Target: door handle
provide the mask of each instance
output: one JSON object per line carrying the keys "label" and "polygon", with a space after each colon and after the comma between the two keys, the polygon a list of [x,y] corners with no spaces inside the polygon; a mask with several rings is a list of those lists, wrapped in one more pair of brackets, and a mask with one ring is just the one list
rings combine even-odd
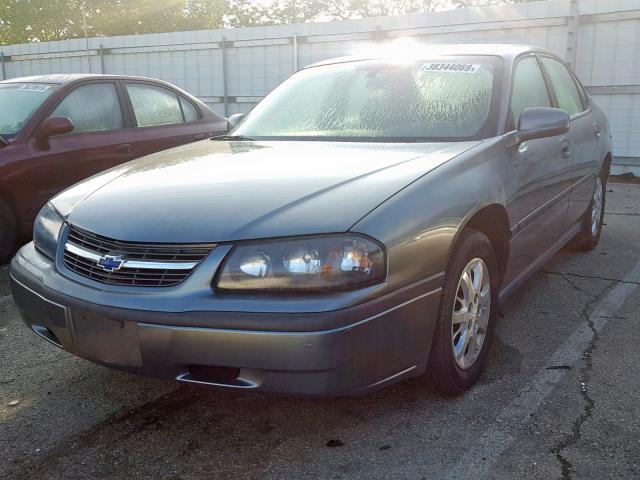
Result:
{"label": "door handle", "polygon": [[132,152],[132,148],[131,144],[123,144],[118,146],[115,150],[116,154],[120,155],[124,155],[131,154]]}
{"label": "door handle", "polygon": [[601,135],[601,128],[599,124],[597,123],[594,124],[594,129],[596,137],[600,137]]}
{"label": "door handle", "polygon": [[561,150],[564,158],[570,156],[570,141],[566,138],[563,138],[560,140]]}

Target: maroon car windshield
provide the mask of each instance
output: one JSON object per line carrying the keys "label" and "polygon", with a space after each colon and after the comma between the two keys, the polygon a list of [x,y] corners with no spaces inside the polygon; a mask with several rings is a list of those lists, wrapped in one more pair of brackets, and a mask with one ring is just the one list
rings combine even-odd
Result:
{"label": "maroon car windshield", "polygon": [[56,89],[56,85],[36,83],[8,83],[6,84],[0,84],[0,114],[0,135],[6,138],[16,135],[24,126],[43,103]]}

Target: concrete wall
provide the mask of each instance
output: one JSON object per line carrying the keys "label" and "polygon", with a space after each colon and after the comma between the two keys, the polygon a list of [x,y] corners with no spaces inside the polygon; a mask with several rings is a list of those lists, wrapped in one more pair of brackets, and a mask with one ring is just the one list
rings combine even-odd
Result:
{"label": "concrete wall", "polygon": [[150,76],[167,80],[189,91],[223,114],[246,112],[275,86],[300,67],[324,59],[348,54],[367,44],[408,36],[420,43],[528,43],[548,48],[571,63],[597,102],[609,115],[615,138],[615,153],[619,163],[635,164],[640,157],[640,15],[640,0],[550,0],[525,4],[453,10],[439,13],[306,24],[168,33],[133,36],[90,38],[86,44],[85,39],[1,47],[3,61],[0,78],[49,73],[85,72]]}

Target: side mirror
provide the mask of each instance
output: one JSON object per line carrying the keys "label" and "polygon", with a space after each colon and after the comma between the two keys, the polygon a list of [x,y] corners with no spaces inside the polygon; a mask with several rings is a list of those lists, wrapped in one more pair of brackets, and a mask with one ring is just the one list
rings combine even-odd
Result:
{"label": "side mirror", "polygon": [[227,122],[229,131],[236,127],[242,120],[246,115],[247,114],[240,113],[230,116],[227,120]]}
{"label": "side mirror", "polygon": [[73,122],[67,117],[50,117],[41,125],[38,131],[41,137],[47,138],[72,132],[74,128]]}
{"label": "side mirror", "polygon": [[561,109],[544,107],[525,108],[520,117],[516,134],[516,143],[520,143],[528,140],[552,137],[563,134],[569,131],[570,125],[570,118],[567,112]]}

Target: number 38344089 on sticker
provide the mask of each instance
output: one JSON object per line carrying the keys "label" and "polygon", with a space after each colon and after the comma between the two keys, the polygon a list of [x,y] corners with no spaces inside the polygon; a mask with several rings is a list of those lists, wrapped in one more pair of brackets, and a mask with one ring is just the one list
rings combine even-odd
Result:
{"label": "number 38344089 on sticker", "polygon": [[480,64],[453,63],[425,63],[422,68],[423,71],[435,71],[451,73],[467,73],[472,74],[476,73],[480,68]]}

